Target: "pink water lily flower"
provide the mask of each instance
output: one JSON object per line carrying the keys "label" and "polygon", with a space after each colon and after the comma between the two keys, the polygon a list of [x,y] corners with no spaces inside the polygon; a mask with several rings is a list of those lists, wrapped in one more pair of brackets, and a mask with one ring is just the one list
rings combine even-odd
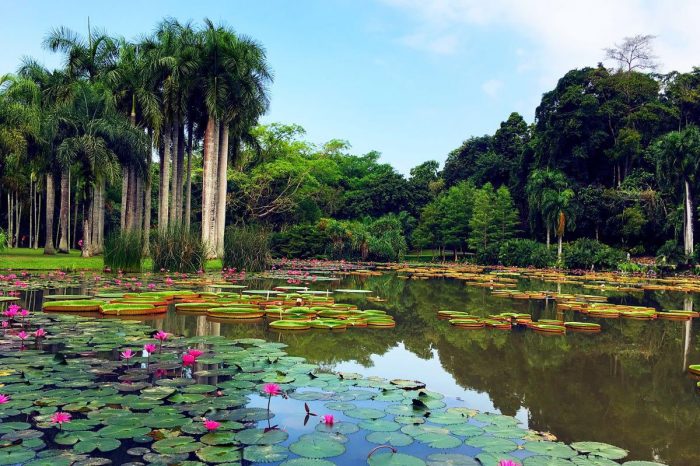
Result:
{"label": "pink water lily flower", "polygon": [[58,412],[54,413],[51,417],[51,422],[55,424],[59,424],[60,427],[64,423],[68,423],[71,421],[71,417],[72,417],[70,413],[62,412]]}
{"label": "pink water lily flower", "polygon": [[165,284],[168,286],[171,286],[173,283],[173,279],[169,277],[168,276],[165,280]]}
{"label": "pink water lily flower", "polygon": [[126,349],[120,353],[121,358],[127,360],[131,359],[134,355],[134,352],[130,349]]}
{"label": "pink water lily flower", "polygon": [[507,459],[503,459],[499,461],[498,466],[520,466],[520,464],[512,460]]}
{"label": "pink water lily flower", "polygon": [[144,345],[144,349],[149,355],[156,351],[156,345],[151,343],[152,344],[146,344]]}
{"label": "pink water lily flower", "polygon": [[184,367],[191,366],[196,362],[196,358],[190,354],[184,354],[182,357],[182,362]]}
{"label": "pink water lily flower", "polygon": [[277,396],[281,394],[282,392],[279,386],[279,385],[272,383],[268,383],[263,386],[263,392],[268,395],[271,396]]}
{"label": "pink water lily flower", "polygon": [[41,338],[45,336],[46,336],[47,332],[42,328],[40,328],[35,331],[35,337],[37,338]]}
{"label": "pink water lily flower", "polygon": [[2,321],[2,328],[8,328],[9,326],[9,322],[7,321]]}
{"label": "pink water lily flower", "polygon": [[211,431],[215,430],[219,428],[221,424],[219,422],[212,420],[204,419],[203,424],[206,429],[210,431]]}
{"label": "pink water lily flower", "polygon": [[22,329],[17,335],[18,338],[23,341],[27,339],[29,335],[24,331]]}
{"label": "pink water lily flower", "polygon": [[29,315],[29,311],[27,309],[23,309],[20,311],[20,315],[23,317],[25,317]]}
{"label": "pink water lily flower", "polygon": [[1,394],[0,395],[0,405],[8,403],[11,399],[9,395]]}
{"label": "pink water lily flower", "polygon": [[187,353],[188,354],[194,357],[195,359],[199,357],[203,354],[204,354],[203,351],[196,349],[189,349]]}
{"label": "pink water lily flower", "polygon": [[154,338],[162,342],[168,339],[168,338],[170,334],[167,333],[161,330],[159,330],[154,336]]}
{"label": "pink water lily flower", "polygon": [[148,289],[150,290],[154,290],[156,287],[156,285],[152,283],[149,283],[148,285]]}
{"label": "pink water lily flower", "polygon": [[327,414],[323,416],[322,421],[325,425],[330,426],[332,426],[334,423],[334,416],[331,414]]}

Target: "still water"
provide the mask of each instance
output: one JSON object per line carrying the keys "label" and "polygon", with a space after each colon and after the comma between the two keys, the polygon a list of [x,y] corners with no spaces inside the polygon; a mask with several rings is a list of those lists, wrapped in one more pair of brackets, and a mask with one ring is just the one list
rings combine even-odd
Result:
{"label": "still water", "polygon": [[[220,335],[232,338],[252,337],[287,343],[287,352],[330,370],[356,372],[388,378],[407,378],[426,381],[428,388],[462,401],[468,407],[515,416],[531,429],[550,432],[566,443],[586,440],[606,442],[630,450],[629,459],[661,461],[673,466],[700,464],[700,395],[685,370],[688,364],[700,363],[700,346],[697,339],[700,323],[601,319],[591,321],[603,324],[602,334],[541,335],[527,330],[501,331],[488,329],[473,331],[458,329],[437,318],[438,309],[466,311],[478,315],[506,312],[530,312],[534,319],[558,317],[554,302],[522,301],[493,297],[487,288],[465,286],[464,281],[451,279],[403,280],[391,272],[380,276],[343,278],[339,281],[309,284],[310,289],[366,289],[387,300],[381,303],[367,301],[367,295],[335,293],[336,302],[357,304],[361,309],[385,309],[398,323],[394,329],[355,328],[342,332],[319,331],[280,333],[268,329],[264,321],[238,324],[212,321],[201,315],[184,315],[171,310],[160,319],[144,321],[154,327],[185,336]],[[676,292],[647,292],[643,293],[608,295],[613,303],[654,306],[659,309],[689,309],[700,297]],[[556,290],[558,285],[522,279],[517,287],[524,290]],[[251,287],[265,289],[286,283],[279,280],[260,280],[249,283]],[[573,285],[561,285],[560,292],[592,294],[596,292]],[[32,308],[41,308],[42,291],[26,296]],[[566,313],[565,320],[587,320],[580,314]],[[88,290],[75,288],[74,294]],[[70,290],[51,290],[52,294]]]}

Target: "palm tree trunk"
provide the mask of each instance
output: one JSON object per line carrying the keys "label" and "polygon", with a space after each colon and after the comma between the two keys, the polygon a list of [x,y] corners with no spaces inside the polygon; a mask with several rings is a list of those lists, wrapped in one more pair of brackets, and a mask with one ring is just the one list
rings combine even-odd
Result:
{"label": "palm tree trunk", "polygon": [[[72,240],[72,248],[76,248],[77,238],[78,211],[78,205],[79,203],[77,197],[77,193],[76,193],[73,204],[73,215],[72,213],[73,225],[71,238]],[[83,206],[83,217],[84,215],[84,204]]]}
{"label": "palm tree trunk", "polygon": [[176,201],[175,206],[177,210],[176,213],[176,221],[179,225],[182,224],[183,218],[183,187],[185,152],[185,142],[184,125],[181,123],[178,128],[179,134],[177,149],[178,168],[176,174],[177,179],[176,188]]}
{"label": "palm tree trunk", "polygon": [[190,231],[191,217],[191,166],[193,139],[193,124],[191,120],[188,123],[188,131],[187,154],[186,192],[184,220],[187,231]]}
{"label": "palm tree trunk", "polygon": [[549,250],[550,242],[550,230],[549,226],[546,226],[546,245]]}
{"label": "palm tree trunk", "polygon": [[14,212],[12,204],[12,196],[10,192],[8,192],[7,197],[7,229],[8,243],[8,247],[12,248],[14,243],[13,236],[13,231],[12,224]]}
{"label": "palm tree trunk", "polygon": [[224,250],[224,236],[225,230],[226,208],[227,179],[228,157],[228,144],[229,128],[227,123],[222,122],[220,126],[220,136],[218,162],[218,181],[217,196],[216,219],[216,253],[218,257],[222,257]]}
{"label": "palm tree trunk", "polygon": [[68,253],[69,251],[68,235],[69,196],[70,195],[68,169],[64,169],[61,174],[61,183],[60,190],[61,194],[60,198],[59,217],[60,238],[58,248],[59,253]]}
{"label": "palm tree trunk", "polygon": [[563,235],[562,236],[558,236],[558,247],[557,254],[558,260],[561,264],[562,257],[562,253],[563,249],[562,245]]}
{"label": "palm tree trunk", "polygon": [[142,175],[136,175],[136,187],[134,199],[135,203],[135,211],[134,222],[131,228],[135,231],[140,235],[142,234],[142,227],[144,197],[143,180]]}
{"label": "palm tree trunk", "polygon": [[164,230],[168,228],[169,210],[169,193],[170,171],[171,143],[171,136],[172,126],[170,123],[166,123],[163,135],[164,149],[161,165],[162,169],[160,184],[160,191],[161,193],[159,211],[159,229]]}
{"label": "palm tree trunk", "polygon": [[172,128],[172,147],[171,151],[172,155],[172,175],[170,191],[171,191],[172,202],[170,204],[169,208],[168,225],[175,225],[177,222],[177,194],[178,190],[177,183],[177,174],[179,169],[178,164],[179,160],[178,153],[179,141],[180,133],[179,129],[180,127],[179,112],[175,112]]}
{"label": "palm tree trunk", "polygon": [[29,200],[30,204],[29,219],[29,242],[28,246],[31,247],[33,241],[34,227],[33,223],[34,219],[34,183],[32,177],[34,176],[30,174],[30,189]]}
{"label": "palm tree trunk", "polygon": [[143,256],[145,257],[150,254],[150,239],[151,217],[151,207],[152,183],[151,172],[153,141],[153,136],[152,131],[149,127],[150,148],[147,159],[145,181],[144,217],[143,220]]}
{"label": "palm tree trunk", "polygon": [[218,155],[219,127],[218,122],[211,114],[209,116],[205,133],[203,161],[203,178],[202,201],[202,242],[208,247],[208,256],[213,256],[216,245],[213,233],[213,226],[215,213],[214,209],[216,205],[214,202],[214,187],[216,180],[216,171],[218,163]]}
{"label": "palm tree trunk", "polygon": [[68,204],[67,213],[68,217],[67,222],[67,238],[68,250],[70,250],[71,240],[71,235],[70,237],[71,231],[70,229],[71,213],[70,209],[71,205],[71,197],[72,193],[71,186],[71,173],[69,168],[68,173],[68,193],[67,200]]}
{"label": "palm tree trunk", "polygon": [[122,182],[121,205],[120,227],[123,232],[126,227],[126,220],[127,202],[128,188],[129,170],[127,166],[123,166],[122,169]]}
{"label": "palm tree trunk", "polygon": [[105,203],[106,187],[106,183],[104,178],[102,178],[99,183],[99,204],[97,210],[98,217],[97,228],[98,228],[96,238],[97,236],[97,243],[95,246],[95,250],[97,254],[103,253],[104,249],[104,234],[105,212]]}
{"label": "palm tree trunk", "polygon": [[46,214],[45,237],[44,255],[52,255],[56,253],[53,240],[53,224],[55,204],[55,195],[53,174],[49,171],[46,176]]}
{"label": "palm tree trunk", "polygon": [[90,225],[93,219],[93,209],[94,199],[91,199],[87,210],[88,214],[83,216],[83,234],[82,257],[90,257],[92,254],[92,247]]}
{"label": "palm tree trunk", "polygon": [[689,182],[685,179],[685,219],[684,246],[685,254],[688,256],[692,256],[694,251],[694,243],[693,220],[693,208]]}
{"label": "palm tree trunk", "polygon": [[36,204],[35,215],[35,230],[36,228],[34,239],[33,249],[39,249],[39,233],[40,229],[41,209],[42,208],[41,197],[35,194],[35,200]]}

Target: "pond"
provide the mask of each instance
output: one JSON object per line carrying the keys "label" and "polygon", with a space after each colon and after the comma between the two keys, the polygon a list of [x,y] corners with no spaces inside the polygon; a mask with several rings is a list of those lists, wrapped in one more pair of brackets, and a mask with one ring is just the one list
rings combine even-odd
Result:
{"label": "pond", "polygon": [[[601,323],[602,331],[596,334],[545,335],[521,328],[506,332],[493,329],[463,330],[438,317],[438,311],[446,309],[484,316],[505,312],[529,313],[534,320],[562,318],[552,299],[517,300],[495,296],[490,288],[456,278],[409,279],[390,270],[378,275],[341,275],[337,281],[302,281],[301,285],[320,291],[371,289],[369,294],[333,292],[336,303],[351,303],[362,309],[380,309],[392,315],[396,322],[395,328],[354,328],[343,331],[274,331],[263,321],[235,323],[175,311],[173,304],[166,314],[140,319],[146,325],[185,337],[221,336],[230,339],[254,338],[286,344],[285,353],[301,357],[327,371],[354,373],[391,379],[413,379],[425,382],[429,390],[446,395],[446,406],[459,406],[516,417],[525,428],[553,434],[561,442],[595,441],[604,442],[629,450],[628,460],[658,461],[670,465],[700,464],[697,436],[700,432],[700,397],[695,388],[696,381],[687,375],[687,365],[700,362],[697,320],[679,322],[662,320],[592,319],[567,310],[564,319]],[[664,290],[636,292],[605,291],[605,287],[555,283],[520,276],[514,283],[519,290],[549,290],[561,293],[608,296],[612,303],[653,307],[660,310],[692,309],[695,294]],[[288,404],[274,400],[278,417],[274,420],[289,432],[302,434],[299,400]],[[44,294],[89,294],[90,285],[23,293],[22,300],[33,309],[41,309]],[[251,289],[267,290],[287,283],[283,279],[261,278],[243,282]],[[363,453],[332,459],[339,464],[357,464],[373,445],[357,444],[349,450]],[[264,407],[267,399],[254,396],[252,406]],[[441,452],[472,454],[469,447]],[[322,414],[323,404],[312,405]],[[418,447],[399,449],[411,453]]]}

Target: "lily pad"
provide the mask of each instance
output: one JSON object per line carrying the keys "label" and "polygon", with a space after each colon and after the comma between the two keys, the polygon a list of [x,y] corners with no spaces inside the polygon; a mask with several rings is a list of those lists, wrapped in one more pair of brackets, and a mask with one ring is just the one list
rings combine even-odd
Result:
{"label": "lily pad", "polygon": [[252,445],[243,449],[243,458],[248,461],[266,463],[276,462],[284,460],[288,457],[288,448],[278,445]]}
{"label": "lily pad", "polygon": [[368,460],[368,466],[426,466],[426,463],[421,459],[414,456],[396,452],[380,452],[372,455]]}
{"label": "lily pad", "polygon": [[300,456],[308,458],[325,458],[339,456],[345,452],[345,446],[341,443],[330,440],[318,438],[305,438],[307,439],[297,441],[289,446],[290,451]]}
{"label": "lily pad", "polygon": [[271,445],[285,441],[289,436],[287,432],[279,429],[273,429],[269,430],[263,429],[246,429],[236,434],[236,439],[237,441],[247,445]]}
{"label": "lily pad", "polygon": [[460,454],[454,454],[438,453],[436,454],[432,454],[427,457],[427,466],[481,466],[474,458]]}
{"label": "lily pad", "polygon": [[626,450],[605,443],[597,442],[573,442],[570,446],[580,452],[602,457],[613,460],[621,459],[626,457],[628,453]]}
{"label": "lily pad", "polygon": [[222,463],[238,463],[241,459],[241,453],[239,450],[226,446],[208,446],[196,451],[196,454],[199,459],[207,463],[213,463],[217,464]]}
{"label": "lily pad", "polygon": [[396,447],[401,447],[409,445],[413,442],[413,438],[410,436],[400,432],[372,432],[366,436],[366,440],[369,442],[382,445],[382,444],[389,445]]}

